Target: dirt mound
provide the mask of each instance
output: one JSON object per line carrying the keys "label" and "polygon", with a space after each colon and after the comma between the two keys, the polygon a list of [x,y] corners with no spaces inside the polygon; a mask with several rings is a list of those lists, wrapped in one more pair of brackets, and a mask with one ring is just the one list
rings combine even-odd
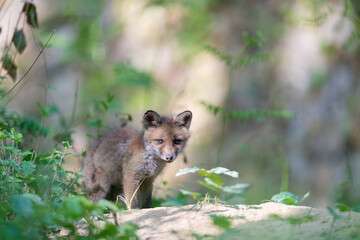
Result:
{"label": "dirt mound", "polygon": [[[161,207],[152,209],[134,210],[128,211],[122,214],[118,214],[118,221],[120,225],[126,222],[131,222],[136,224],[140,227],[136,232],[141,239],[195,239],[206,238],[216,236],[216,239],[360,239],[360,214],[355,212],[349,212],[343,213],[337,212],[332,214],[326,209],[320,209],[302,206],[291,206],[270,202],[259,205],[242,205],[232,206],[219,204],[191,205],[180,207]],[[213,223],[217,218],[224,223],[222,227]],[[113,216],[108,214],[110,221],[114,221]],[[226,222],[231,224],[227,226]]]}

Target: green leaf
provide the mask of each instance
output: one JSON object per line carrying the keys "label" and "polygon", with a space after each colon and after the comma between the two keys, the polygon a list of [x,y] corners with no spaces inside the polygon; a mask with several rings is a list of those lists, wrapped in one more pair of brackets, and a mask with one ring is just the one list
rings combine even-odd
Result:
{"label": "green leaf", "polygon": [[21,133],[16,133],[15,135],[14,133],[12,140],[16,142],[20,142],[23,136]]}
{"label": "green leaf", "polygon": [[[222,188],[222,186],[217,184],[216,182],[212,181],[213,180],[208,177],[205,177],[204,179],[205,183],[217,189],[217,191],[220,191]],[[214,176],[216,176],[215,174]]]}
{"label": "green leaf", "polygon": [[[223,186],[224,182],[224,181],[221,176],[212,174],[213,175],[210,175],[206,178],[210,180],[212,184],[214,184],[220,188]],[[207,181],[204,178],[205,182]]]}
{"label": "green leaf", "polygon": [[211,185],[213,184],[206,183],[202,181],[197,181],[198,184],[208,189],[212,190],[216,192],[220,192],[220,189],[216,186]]}
{"label": "green leaf", "polygon": [[101,127],[102,125],[102,121],[100,120],[96,120],[88,122],[88,125],[91,127]]}
{"label": "green leaf", "polygon": [[184,189],[180,189],[179,191],[184,195],[187,195],[192,196],[195,201],[196,201],[201,197],[201,193],[189,191]]}
{"label": "green leaf", "polygon": [[7,146],[7,145],[3,147],[6,151],[7,150],[16,155],[18,155],[20,151],[19,149],[13,146]]}
{"label": "green leaf", "polygon": [[210,171],[214,173],[219,175],[220,174],[228,175],[229,176],[234,178],[238,178],[238,172],[234,171],[230,171],[229,169],[222,167],[217,167],[210,170]]}
{"label": "green leaf", "polygon": [[310,193],[311,192],[307,192],[302,198],[299,202],[299,204],[303,202],[305,199],[309,197]]}
{"label": "green leaf", "polygon": [[110,224],[108,221],[105,225],[105,227],[100,232],[97,237],[97,238],[102,239],[110,239],[115,238],[118,232],[118,228],[114,224]]}
{"label": "green leaf", "polygon": [[175,177],[176,177],[190,173],[194,173],[199,171],[199,168],[198,167],[194,167],[192,168],[187,168],[181,169],[176,173]]}
{"label": "green leaf", "polygon": [[360,214],[360,204],[356,205],[352,210],[352,211],[357,212],[359,212]]}
{"label": "green leaf", "polygon": [[0,132],[0,139],[6,139],[8,136],[8,132],[5,130],[1,131]]}
{"label": "green leaf", "polygon": [[72,147],[69,142],[70,141],[62,141],[62,143],[63,147],[68,148],[66,149],[72,148]]}
{"label": "green leaf", "polygon": [[34,153],[31,151],[26,151],[19,153],[20,156],[24,156],[31,155]]}
{"label": "green leaf", "polygon": [[130,87],[140,87],[151,88],[154,83],[154,81],[150,74],[138,70],[129,64],[120,64],[115,67],[114,70],[115,77],[118,83],[123,86]]}
{"label": "green leaf", "polygon": [[339,211],[344,212],[353,210],[350,208],[350,207],[344,204],[338,203],[336,203],[335,206],[338,210],[339,208]]}
{"label": "green leaf", "polygon": [[250,56],[245,57],[238,59],[234,67],[237,68],[249,65],[253,63],[269,60],[272,60],[271,56],[269,54],[265,53],[257,53],[257,54]]}
{"label": "green leaf", "polygon": [[41,114],[43,117],[47,115],[47,113],[45,109],[46,108],[43,108],[41,104],[38,102],[37,101],[37,105]]}
{"label": "green leaf", "polygon": [[22,53],[26,47],[26,45],[27,45],[25,36],[22,30],[17,30],[19,31],[15,31],[13,37],[12,41],[14,44],[19,53]]}
{"label": "green leaf", "polygon": [[113,212],[117,212],[122,210],[119,206],[114,203],[104,199],[102,199],[98,202],[98,206],[109,209],[110,210]]}
{"label": "green leaf", "polygon": [[219,175],[222,174],[230,176],[234,178],[237,178],[238,176],[238,172],[234,171],[230,171],[229,169],[221,167],[217,167],[210,170],[202,169],[197,168],[199,167],[195,167],[191,168],[187,168],[181,169],[177,172],[175,176],[177,177],[178,176],[190,173],[194,173],[197,172],[203,177],[207,177],[211,175],[215,174]]}
{"label": "green leaf", "polygon": [[335,211],[335,210],[328,206],[327,209],[332,216],[333,216],[334,220],[336,220],[341,219],[341,215],[337,214]]}
{"label": "green leaf", "polygon": [[64,208],[66,215],[67,216],[68,216],[75,220],[82,218],[82,206],[79,200],[75,197],[68,197],[64,199]]}
{"label": "green leaf", "polygon": [[9,55],[7,54],[6,53],[2,59],[4,69],[5,69],[10,77],[15,81],[17,77],[17,67],[13,61],[12,57]]}
{"label": "green leaf", "polygon": [[209,170],[204,169],[200,169],[199,168],[198,173],[204,178],[212,174],[213,173]]}
{"label": "green leaf", "polygon": [[107,100],[106,98],[107,103],[110,103],[114,100],[115,96],[109,93],[107,93]]}
{"label": "green leaf", "polygon": [[21,169],[23,176],[28,176],[34,172],[36,168],[36,165],[33,163],[29,161],[23,161],[21,165],[22,168]]}
{"label": "green leaf", "polygon": [[47,105],[43,107],[38,101],[37,104],[37,105],[41,114],[43,117],[48,116],[51,114],[58,112],[58,110],[56,106],[54,105]]}
{"label": "green leaf", "polygon": [[27,19],[27,23],[31,26],[35,28],[39,27],[38,26],[37,16],[36,11],[36,7],[33,3],[27,2],[25,2],[24,6],[22,11],[26,14]]}
{"label": "green leaf", "polygon": [[6,201],[1,201],[0,204],[0,218],[4,218],[5,217],[11,212],[11,208],[10,204]]}
{"label": "green leaf", "polygon": [[207,52],[211,53],[217,57],[221,60],[226,63],[226,65],[230,66],[233,58],[231,55],[228,55],[209,45],[203,45],[204,50],[209,51]]}
{"label": "green leaf", "polygon": [[230,222],[229,217],[213,215],[210,215],[211,219],[213,220],[213,224],[225,230],[226,230],[230,229],[231,225],[231,220]]}
{"label": "green leaf", "polygon": [[261,48],[262,47],[264,42],[265,42],[264,36],[259,32],[256,33],[255,36],[250,36],[247,32],[243,32],[243,38],[246,44],[250,46],[256,46]]}
{"label": "green leaf", "polygon": [[279,203],[281,203],[289,205],[293,205],[297,204],[297,202],[298,196],[293,194],[294,193],[286,192],[281,192],[281,193],[274,195],[271,199],[271,201]]}
{"label": "green leaf", "polygon": [[34,212],[33,208],[33,204],[31,200],[23,196],[19,195],[14,195],[11,199],[12,208],[14,212],[18,215],[26,218],[31,216]]}
{"label": "green leaf", "polygon": [[241,184],[237,184],[229,186],[224,186],[223,189],[224,192],[235,194],[244,194],[247,190],[249,187],[249,185],[248,184],[240,183]]}
{"label": "green leaf", "polygon": [[108,111],[108,104],[104,101],[101,100],[100,103],[106,111],[107,109]]}
{"label": "green leaf", "polygon": [[135,224],[130,222],[126,222],[120,227],[122,227],[121,231],[122,235],[119,239],[139,239],[137,235],[136,236],[136,231],[140,228]]}
{"label": "green leaf", "polygon": [[57,186],[53,186],[51,189],[51,191],[53,195],[58,196],[62,194],[63,193],[63,189],[61,187]]}
{"label": "green leaf", "polygon": [[44,203],[38,195],[30,193],[27,193],[23,194],[23,196],[29,199],[34,203],[38,205],[43,205]]}
{"label": "green leaf", "polygon": [[224,109],[222,107],[213,105],[211,104],[206,103],[205,101],[201,101],[200,104],[204,105],[208,111],[214,115],[215,117],[218,114],[222,114],[224,113]]}

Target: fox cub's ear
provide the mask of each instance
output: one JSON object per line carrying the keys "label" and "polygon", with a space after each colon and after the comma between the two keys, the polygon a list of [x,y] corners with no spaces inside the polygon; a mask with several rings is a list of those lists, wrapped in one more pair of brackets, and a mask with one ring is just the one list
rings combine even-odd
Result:
{"label": "fox cub's ear", "polygon": [[192,119],[192,112],[190,111],[185,111],[179,114],[178,114],[175,120],[175,124],[181,128],[182,127],[187,127],[185,128],[189,129]]}
{"label": "fox cub's ear", "polygon": [[159,114],[154,111],[150,110],[148,110],[144,115],[143,120],[144,128],[146,129],[150,127],[157,127],[161,125],[161,118]]}

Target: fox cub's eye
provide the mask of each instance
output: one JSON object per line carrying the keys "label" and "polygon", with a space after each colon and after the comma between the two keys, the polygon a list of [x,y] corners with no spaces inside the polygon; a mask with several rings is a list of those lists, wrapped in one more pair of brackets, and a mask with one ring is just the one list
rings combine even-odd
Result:
{"label": "fox cub's eye", "polygon": [[155,140],[157,144],[162,144],[163,143],[163,139],[157,139]]}
{"label": "fox cub's eye", "polygon": [[181,144],[182,140],[178,139],[175,139],[174,142],[175,145],[177,145]]}

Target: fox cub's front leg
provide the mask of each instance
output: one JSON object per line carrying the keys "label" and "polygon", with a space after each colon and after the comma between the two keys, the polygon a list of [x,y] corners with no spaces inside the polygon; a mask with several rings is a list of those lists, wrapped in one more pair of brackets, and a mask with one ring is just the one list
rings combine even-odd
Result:
{"label": "fox cub's front leg", "polygon": [[151,179],[145,179],[141,185],[138,193],[139,195],[140,203],[140,207],[143,208],[151,208],[152,206],[152,198],[153,180]]}
{"label": "fox cub's front leg", "polygon": [[132,209],[137,208],[151,208],[152,206],[152,198],[151,200],[153,184],[153,179],[147,178],[138,179],[137,177],[133,176],[130,174],[126,175],[125,175],[123,179],[123,183],[124,193],[126,201],[130,204],[130,200],[131,202],[131,207]]}
{"label": "fox cub's front leg", "polygon": [[[141,181],[138,181],[133,175],[129,174],[125,174],[123,178],[123,184],[124,196],[128,204],[131,204],[131,208],[140,208],[139,194],[137,193],[135,194],[136,191]],[[134,198],[133,196],[134,194]]]}

